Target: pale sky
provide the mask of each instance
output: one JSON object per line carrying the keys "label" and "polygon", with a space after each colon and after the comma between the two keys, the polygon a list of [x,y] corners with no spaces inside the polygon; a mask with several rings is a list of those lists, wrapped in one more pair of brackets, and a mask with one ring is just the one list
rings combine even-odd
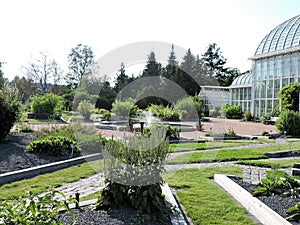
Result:
{"label": "pale sky", "polygon": [[0,61],[8,62],[3,66],[4,76],[12,80],[15,75],[23,76],[19,68],[27,65],[30,57],[36,58],[39,51],[47,52],[49,56],[57,61],[67,71],[67,57],[70,49],[80,43],[91,46],[97,60],[114,49],[137,42],[148,41],[157,41],[171,43],[186,49],[190,47],[193,54],[203,54],[210,43],[216,42],[223,52],[224,57],[228,59],[228,66],[237,67],[243,72],[251,68],[251,61],[247,59],[252,56],[263,37],[279,24],[290,18],[300,14],[300,0],[208,0],[204,1],[180,0],[153,0],[149,1],[137,0],[112,0],[108,1],[94,0],[25,0],[8,0],[1,1],[0,10]]}

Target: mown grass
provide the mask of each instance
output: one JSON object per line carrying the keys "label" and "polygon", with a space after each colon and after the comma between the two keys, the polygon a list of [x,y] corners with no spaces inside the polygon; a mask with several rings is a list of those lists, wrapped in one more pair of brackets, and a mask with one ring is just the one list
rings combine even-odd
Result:
{"label": "mown grass", "polygon": [[[289,150],[290,146],[285,144],[285,145],[266,146],[258,148],[233,149],[231,150],[217,150],[189,153],[179,156],[173,159],[168,162],[170,164],[196,163],[205,162],[218,162],[231,161],[244,160],[263,159],[267,158],[264,154],[267,152],[274,152],[278,151]],[[300,147],[300,145],[298,144],[294,144],[294,146]]]}
{"label": "mown grass", "polygon": [[50,187],[59,187],[64,183],[68,183],[77,181],[83,178],[86,178],[94,174],[103,170],[103,160],[99,160],[90,163],[86,163],[64,169],[55,172],[37,176],[31,179],[27,179],[9,184],[6,184],[0,187],[0,200],[15,199],[25,196],[27,191],[31,191],[36,194],[44,193]]}
{"label": "mown grass", "polygon": [[243,146],[255,143],[263,143],[259,141],[238,140],[225,140],[223,141],[210,141],[203,143],[195,143],[197,142],[192,143],[188,143],[170,144],[169,151],[170,153],[175,152],[179,152],[197,150],[202,150],[214,148],[234,147],[237,146]]}
{"label": "mown grass", "polygon": [[180,201],[183,205],[187,214],[195,225],[209,225],[213,224],[224,225],[246,225],[257,224],[247,216],[245,209],[235,203],[227,193],[218,187],[216,185],[210,178],[216,173],[234,174],[241,177],[242,172],[242,168],[232,167],[224,167],[222,168],[192,169],[185,169],[177,171],[170,171],[165,173],[164,176],[170,187],[175,188]]}
{"label": "mown grass", "polygon": [[250,160],[246,160],[237,162],[237,164],[253,166],[262,167],[270,168],[274,168],[274,166],[277,166],[279,168],[283,168],[294,167],[292,166],[296,163],[300,163],[300,159],[284,160],[284,159],[282,160],[272,160],[264,161]]}

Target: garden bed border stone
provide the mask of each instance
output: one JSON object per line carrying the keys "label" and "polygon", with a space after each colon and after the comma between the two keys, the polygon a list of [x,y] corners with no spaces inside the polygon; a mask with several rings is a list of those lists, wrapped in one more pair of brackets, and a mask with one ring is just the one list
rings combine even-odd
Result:
{"label": "garden bed border stone", "polygon": [[286,220],[273,210],[258,199],[254,197],[246,190],[239,185],[237,184],[228,177],[232,176],[236,177],[233,175],[215,174],[214,177],[214,181],[219,185],[226,191],[236,200],[251,214],[260,222],[265,225],[272,225],[276,224],[287,225],[291,225],[291,223]]}

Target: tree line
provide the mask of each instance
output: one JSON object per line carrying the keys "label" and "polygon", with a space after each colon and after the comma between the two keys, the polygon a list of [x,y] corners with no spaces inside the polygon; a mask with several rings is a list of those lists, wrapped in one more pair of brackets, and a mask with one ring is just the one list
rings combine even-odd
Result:
{"label": "tree line", "polygon": [[[22,67],[23,77],[17,76],[8,84],[17,87],[24,103],[33,96],[38,95],[43,95],[49,92],[63,96],[65,107],[67,110],[71,110],[75,94],[75,90],[83,95],[82,97],[87,97],[95,103],[97,108],[111,109],[112,104],[116,97],[123,89],[127,85],[140,78],[154,77],[158,77],[162,82],[167,79],[173,81],[184,89],[187,94],[192,96],[199,94],[202,85],[212,85],[229,86],[236,77],[240,75],[240,71],[236,68],[226,67],[226,60],[217,44],[214,43],[209,45],[205,53],[200,56],[194,54],[188,49],[180,64],[172,44],[167,65],[164,66],[156,60],[155,52],[150,52],[147,62],[143,71],[138,75],[130,75],[126,74],[125,65],[121,64],[113,84],[111,84],[106,76],[100,76],[95,60],[95,56],[90,46],[79,44],[75,47],[71,49],[68,55],[68,72],[64,72],[61,66],[56,60],[52,59],[45,53],[41,52],[38,57],[29,61],[28,65]],[[141,100],[139,103],[142,108],[151,103],[155,103],[168,104],[168,101],[154,96],[158,88],[147,84],[142,84],[141,88],[135,93],[127,97],[151,96]],[[0,65],[0,87],[4,85],[5,81]]]}

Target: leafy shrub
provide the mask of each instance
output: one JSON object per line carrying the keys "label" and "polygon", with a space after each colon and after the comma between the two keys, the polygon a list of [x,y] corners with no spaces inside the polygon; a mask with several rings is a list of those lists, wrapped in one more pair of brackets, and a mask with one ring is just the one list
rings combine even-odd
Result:
{"label": "leafy shrub", "polygon": [[171,125],[167,124],[162,125],[158,124],[154,124],[149,127],[145,128],[144,129],[144,134],[147,135],[151,135],[151,132],[156,131],[156,129],[160,129],[164,128],[166,131],[166,137],[178,139],[180,135],[180,129],[172,127]]}
{"label": "leafy shrub", "polygon": [[100,117],[105,120],[108,121],[112,120],[111,119],[111,115],[110,111],[105,109],[100,109],[102,110],[99,110]]}
{"label": "leafy shrub", "polygon": [[194,119],[199,120],[201,119],[203,115],[203,111],[202,102],[197,96],[193,97],[189,97],[181,99],[175,104],[174,109],[178,111],[180,115],[181,119]]}
{"label": "leafy shrub", "polygon": [[281,109],[284,110],[290,110],[297,111],[299,107],[299,98],[300,86],[298,82],[295,82],[295,83],[288,85],[285,86],[279,91],[278,96],[280,99]]}
{"label": "leafy shrub", "polygon": [[133,100],[129,99],[129,100],[123,102],[121,101],[116,100],[112,105],[112,113],[114,113],[118,116],[125,118],[129,118],[135,116],[137,112],[138,108],[135,104]]}
{"label": "leafy shrub", "polygon": [[277,121],[276,122],[276,127],[279,132],[282,133],[286,132],[287,134],[294,135],[299,135],[300,133],[300,128],[299,130],[300,124],[300,117],[298,113],[290,110],[283,110],[280,114],[280,115]]}
{"label": "leafy shrub", "polygon": [[287,216],[286,219],[289,220],[293,220],[299,222],[300,220],[300,203],[298,203],[300,202],[296,203],[296,205],[292,207],[287,210],[286,215]]}
{"label": "leafy shrub", "polygon": [[230,129],[226,132],[224,132],[224,136],[228,137],[232,137],[236,136],[236,134],[234,130],[232,129]]}
{"label": "leafy shrub", "polygon": [[26,147],[25,152],[37,153],[50,155],[53,156],[62,156],[70,154],[72,152],[72,148],[69,146],[72,144],[75,146],[74,151],[78,151],[78,149],[76,146],[76,142],[73,140],[67,137],[61,136],[50,136],[42,139],[40,139],[33,141]]}
{"label": "leafy shrub", "polygon": [[[64,225],[63,221],[58,217],[60,210],[65,210],[71,214],[73,221],[71,224],[76,224],[76,219],[74,214],[69,207],[66,197],[63,193],[53,190],[41,197],[35,196],[32,192],[28,192],[26,197],[18,200],[12,201],[4,201],[0,202],[0,224],[13,225],[28,225],[32,224],[47,225],[51,224],[56,225]],[[55,198],[58,194],[66,200],[62,201],[56,200]]]}
{"label": "leafy shrub", "polygon": [[9,85],[4,84],[4,85],[0,91],[0,142],[5,140],[6,137],[9,133],[15,122],[19,120],[21,116],[21,110],[19,93],[17,88],[8,86]]}
{"label": "leafy shrub", "polygon": [[9,133],[14,124],[18,119],[20,114],[20,106],[18,102],[16,101],[7,101],[3,95],[2,97],[0,92],[0,141],[3,141],[5,138]]}
{"label": "leafy shrub", "polygon": [[252,117],[251,112],[247,111],[248,112],[244,112],[244,120],[247,121],[251,121],[253,119],[253,115]]}
{"label": "leafy shrub", "polygon": [[90,94],[88,92],[84,91],[76,91],[73,95],[73,103],[72,108],[73,110],[77,110],[80,103],[80,102],[85,101],[90,101],[92,100]]}
{"label": "leafy shrub", "polygon": [[294,193],[290,191],[290,190],[298,188],[300,186],[298,182],[292,178],[290,177],[282,177],[278,179],[275,174],[275,178],[270,178],[262,179],[262,181],[258,188],[257,188],[252,192],[253,196],[265,196],[274,195],[290,196]]}
{"label": "leafy shrub", "polygon": [[90,117],[94,109],[94,108],[93,104],[86,100],[84,100],[80,102],[78,106],[78,110],[81,115],[86,119],[90,119]]}
{"label": "leafy shrub", "polygon": [[49,93],[47,94],[42,96],[38,96],[34,97],[32,102],[31,105],[31,111],[34,113],[43,113],[47,114],[56,118],[61,116],[62,108],[62,98],[59,96]]}
{"label": "leafy shrub", "polygon": [[175,109],[171,107],[166,106],[166,107],[162,105],[156,105],[152,104],[146,109],[149,111],[153,112],[153,115],[158,117],[162,120],[167,121],[178,121],[180,120],[180,116],[179,112]]}
{"label": "leafy shrub", "polygon": [[169,224],[170,222],[169,215],[172,211],[172,208],[167,208],[164,201],[165,197],[162,193],[161,182],[155,184],[144,186],[135,186],[121,185],[123,184],[109,182],[106,187],[106,188],[102,190],[97,203],[96,208],[99,209],[120,208],[123,207],[130,207],[136,210],[139,217],[140,222],[150,221],[151,220]]}
{"label": "leafy shrub", "polygon": [[153,220],[165,222],[169,220],[168,215],[171,211],[171,207],[167,207],[164,202],[164,197],[161,189],[162,179],[161,175],[163,168],[163,164],[167,156],[169,144],[167,139],[164,136],[165,128],[162,128],[152,132],[149,137],[141,136],[137,136],[125,137],[120,141],[111,140],[106,143],[104,151],[104,164],[106,168],[105,173],[107,184],[100,194],[97,204],[97,209],[102,209],[124,207],[130,207],[136,209],[141,222],[148,220]]}
{"label": "leafy shrub", "polygon": [[229,119],[238,119],[242,118],[242,111],[241,107],[236,105],[224,104],[221,108],[221,116],[226,118]]}

